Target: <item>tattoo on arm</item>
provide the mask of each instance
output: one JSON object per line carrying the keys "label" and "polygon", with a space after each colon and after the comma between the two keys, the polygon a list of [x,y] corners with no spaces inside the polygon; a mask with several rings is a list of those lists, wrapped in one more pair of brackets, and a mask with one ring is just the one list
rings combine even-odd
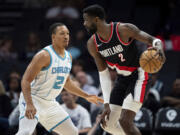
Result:
{"label": "tattoo on arm", "polygon": [[131,38],[133,38],[146,44],[150,44],[150,46],[155,38],[147,33],[143,31],[142,32],[139,28],[132,24],[128,23],[127,23],[124,25],[127,33],[126,34]]}

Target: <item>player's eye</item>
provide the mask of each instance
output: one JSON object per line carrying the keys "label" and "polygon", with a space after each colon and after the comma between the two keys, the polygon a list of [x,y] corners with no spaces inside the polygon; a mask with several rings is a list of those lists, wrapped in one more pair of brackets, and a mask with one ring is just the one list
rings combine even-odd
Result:
{"label": "player's eye", "polygon": [[66,33],[62,32],[61,31],[60,35],[64,35]]}

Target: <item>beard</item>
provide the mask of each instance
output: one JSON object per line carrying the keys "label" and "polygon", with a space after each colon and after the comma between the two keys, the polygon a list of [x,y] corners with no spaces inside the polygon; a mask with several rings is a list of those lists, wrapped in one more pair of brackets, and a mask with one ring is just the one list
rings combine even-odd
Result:
{"label": "beard", "polygon": [[93,34],[97,32],[97,27],[94,23],[90,28],[87,28],[87,31],[90,33],[88,34]]}

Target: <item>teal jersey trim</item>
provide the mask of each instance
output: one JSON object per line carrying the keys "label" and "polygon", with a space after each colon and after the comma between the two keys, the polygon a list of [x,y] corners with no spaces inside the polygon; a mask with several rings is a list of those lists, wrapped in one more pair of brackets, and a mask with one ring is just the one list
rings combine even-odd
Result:
{"label": "teal jersey trim", "polygon": [[49,66],[43,68],[42,71],[48,70],[52,64],[52,56],[49,50],[48,50],[44,48],[43,50],[47,51],[49,53],[50,57],[50,62]]}
{"label": "teal jersey trim", "polygon": [[[18,119],[20,120],[26,117],[24,116],[22,116]],[[38,117],[36,116],[35,117],[35,118],[38,122]]]}
{"label": "teal jersey trim", "polygon": [[69,116],[67,116],[67,117],[58,123],[49,130],[50,133],[53,129],[54,129],[65,121],[71,117]]}
{"label": "teal jersey trim", "polygon": [[62,60],[65,60],[66,58],[66,52],[64,58],[59,55],[54,49],[52,45],[50,45],[50,47],[57,56],[58,57]]}
{"label": "teal jersey trim", "polygon": [[72,66],[72,60],[70,54],[71,53],[67,51],[71,64],[71,68]]}

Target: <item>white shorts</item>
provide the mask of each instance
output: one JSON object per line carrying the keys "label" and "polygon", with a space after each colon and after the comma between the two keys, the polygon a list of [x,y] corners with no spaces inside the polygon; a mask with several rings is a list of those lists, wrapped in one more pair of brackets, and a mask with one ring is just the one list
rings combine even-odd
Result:
{"label": "white shorts", "polygon": [[[60,104],[56,101],[50,101],[43,99],[40,98],[32,95],[32,97],[33,103],[37,111],[35,117],[39,123],[40,122],[49,132],[51,131],[66,120],[70,118],[66,111],[60,106]],[[22,93],[21,93],[19,101],[20,116],[19,118],[20,120],[24,118],[25,116],[26,104]]]}

